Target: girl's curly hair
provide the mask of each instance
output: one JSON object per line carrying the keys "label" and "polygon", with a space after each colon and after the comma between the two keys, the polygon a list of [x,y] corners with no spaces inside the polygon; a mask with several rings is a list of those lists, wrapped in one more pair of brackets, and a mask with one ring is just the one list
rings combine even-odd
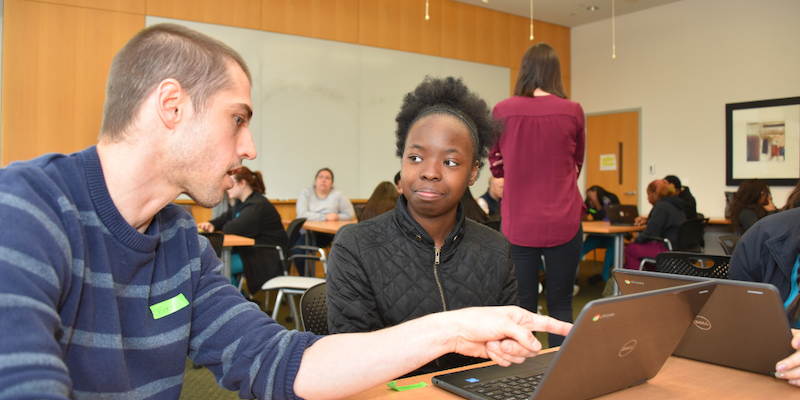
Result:
{"label": "girl's curly hair", "polygon": [[482,167],[490,149],[502,133],[502,124],[492,118],[491,111],[487,103],[475,93],[470,91],[460,78],[433,78],[429,76],[413,91],[405,95],[401,109],[396,118],[397,125],[396,136],[396,157],[402,157],[410,128],[420,115],[434,108],[439,108],[451,110],[461,115],[475,127],[476,131],[472,140],[476,151],[479,170]]}

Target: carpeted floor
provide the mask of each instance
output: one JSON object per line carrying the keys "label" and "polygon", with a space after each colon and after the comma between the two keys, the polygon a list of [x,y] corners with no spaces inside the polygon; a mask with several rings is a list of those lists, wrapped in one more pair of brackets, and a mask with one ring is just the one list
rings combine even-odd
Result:
{"label": "carpeted floor", "polygon": [[[204,400],[233,399],[238,399],[238,393],[221,389],[217,384],[212,373],[207,368],[193,369],[191,360],[187,359],[183,388],[181,395],[181,400],[193,400],[200,399]],[[596,263],[590,260],[582,262],[578,282],[581,291],[573,299],[573,318],[577,317],[584,305],[590,301],[601,297],[604,287],[603,282],[591,287],[587,282],[587,278],[595,274],[595,264],[598,272],[602,269],[602,260]],[[280,311],[278,321],[288,329],[295,329],[294,322],[287,323],[285,319],[288,314],[288,307],[284,306]],[[540,333],[537,337],[542,343],[544,348],[548,348],[547,335]],[[539,304],[543,306],[542,313],[546,315],[546,307],[544,294],[540,294]],[[274,301],[274,293],[271,300]]]}

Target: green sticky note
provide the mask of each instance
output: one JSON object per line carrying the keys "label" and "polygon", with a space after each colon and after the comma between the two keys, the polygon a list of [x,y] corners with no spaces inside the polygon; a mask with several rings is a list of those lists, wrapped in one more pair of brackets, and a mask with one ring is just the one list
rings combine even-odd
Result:
{"label": "green sticky note", "polygon": [[403,386],[398,387],[395,380],[391,382],[387,383],[387,386],[396,391],[403,391],[425,387],[428,385],[424,382],[422,382],[415,384]]}
{"label": "green sticky note", "polygon": [[154,305],[150,306],[154,319],[159,319],[163,317],[171,314],[189,305],[188,301],[182,293],[172,298],[164,301],[163,301]]}

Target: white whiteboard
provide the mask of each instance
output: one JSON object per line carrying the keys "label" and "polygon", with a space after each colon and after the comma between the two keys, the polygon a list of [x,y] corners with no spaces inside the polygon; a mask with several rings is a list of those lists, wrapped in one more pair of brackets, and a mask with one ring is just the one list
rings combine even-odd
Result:
{"label": "white whiteboard", "polygon": [[[400,160],[395,157],[395,117],[399,111],[403,96],[414,89],[426,75],[462,77],[469,88],[479,94],[491,106],[508,97],[510,76],[509,68],[346,43],[225,26],[147,16],[146,25],[168,22],[180,24],[207,34],[224,42],[240,53],[250,68],[253,79],[252,97],[254,116],[251,125],[258,156],[254,161],[244,161],[248,168],[261,171],[264,177],[268,197],[272,199],[295,199],[302,189],[312,186],[315,172],[323,167],[330,167],[335,173],[334,186],[350,198],[368,198],[377,184],[383,181],[392,181],[400,166]],[[490,172],[486,166],[472,189],[473,195],[477,197],[485,193]]]}

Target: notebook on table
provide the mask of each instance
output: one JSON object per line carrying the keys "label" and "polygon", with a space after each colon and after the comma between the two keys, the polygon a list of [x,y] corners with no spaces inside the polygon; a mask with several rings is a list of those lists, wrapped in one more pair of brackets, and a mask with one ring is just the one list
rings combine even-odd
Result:
{"label": "notebook on table", "polygon": [[698,315],[675,350],[674,355],[696,360],[763,374],[774,375],[776,363],[794,353],[790,343],[792,336],[789,324],[779,292],[770,284],[697,277],[636,270],[614,270],[614,277],[623,295],[639,293],[682,285],[692,282],[713,282],[717,285],[715,291]]}
{"label": "notebook on table", "polygon": [[530,358],[523,363],[505,367],[495,365],[435,376],[431,380],[435,385],[466,398],[478,400],[509,399],[578,400],[596,397],[645,382],[654,377],[666,361],[714,289],[714,283],[697,283],[635,295],[602,299],[589,302],[581,312],[559,351]]}
{"label": "notebook on table", "polygon": [[608,205],[604,207],[605,213],[611,225],[624,226],[634,226],[636,218],[639,216],[637,205]]}

